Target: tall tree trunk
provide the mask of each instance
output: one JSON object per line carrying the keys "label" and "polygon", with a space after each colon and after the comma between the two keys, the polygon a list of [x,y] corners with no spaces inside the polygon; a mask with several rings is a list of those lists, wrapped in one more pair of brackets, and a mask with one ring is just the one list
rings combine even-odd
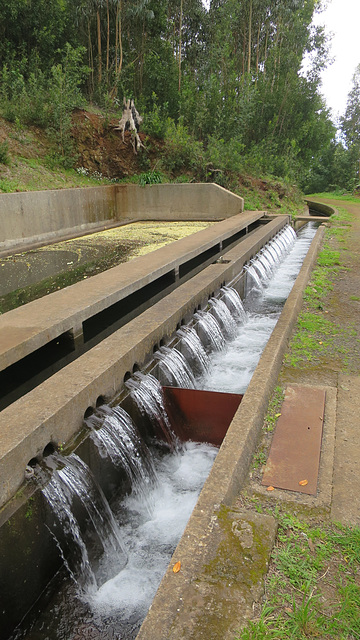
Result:
{"label": "tall tree trunk", "polygon": [[114,97],[116,95],[117,87],[117,83],[122,70],[123,60],[122,32],[122,0],[118,0],[116,12],[115,37],[115,83],[112,89],[111,93],[111,97]]}
{"label": "tall tree trunk", "polygon": [[101,83],[102,79],[102,58],[101,37],[101,32],[100,13],[98,8],[97,10],[97,29],[98,51],[98,78],[99,84]]}
{"label": "tall tree trunk", "polygon": [[106,71],[108,75],[109,67],[109,62],[110,42],[110,23],[109,4],[109,0],[106,0],[107,14],[107,42],[106,63]]}
{"label": "tall tree trunk", "polygon": [[182,39],[182,31],[183,9],[183,0],[180,0],[180,12],[179,33],[179,49],[178,70],[178,85],[179,93],[181,90],[181,61]]}
{"label": "tall tree trunk", "polygon": [[90,93],[92,94],[94,90],[94,70],[93,53],[93,49],[91,37],[91,21],[89,17],[88,20],[88,39],[89,61],[89,66],[91,70],[91,88]]}
{"label": "tall tree trunk", "polygon": [[260,21],[259,19],[258,31],[257,35],[256,54],[256,82],[257,80],[259,68],[259,50],[260,32]]}
{"label": "tall tree trunk", "polygon": [[249,20],[248,29],[249,33],[248,40],[248,57],[247,72],[250,73],[251,65],[251,55],[252,35],[252,0],[250,0],[249,11]]}

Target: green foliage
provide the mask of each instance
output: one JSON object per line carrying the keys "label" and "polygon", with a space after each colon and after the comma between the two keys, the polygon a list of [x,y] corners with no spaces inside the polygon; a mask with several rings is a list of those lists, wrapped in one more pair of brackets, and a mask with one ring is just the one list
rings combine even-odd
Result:
{"label": "green foliage", "polygon": [[267,580],[266,599],[258,619],[249,623],[240,635],[236,636],[237,640],[282,640],[314,638],[323,638],[335,640],[358,637],[360,630],[359,608],[360,604],[360,590],[356,577],[360,566],[359,549],[359,541],[360,529],[325,523],[319,526],[314,526],[288,513],[280,514],[277,544],[273,552],[272,566]]}
{"label": "green foliage", "polygon": [[165,151],[163,159],[163,164],[166,169],[175,173],[184,169],[190,169],[194,171],[200,170],[201,165],[203,161],[203,147],[202,143],[195,140],[190,134],[187,127],[185,125],[182,116],[177,124],[170,118],[167,119],[165,138]]}
{"label": "green foliage", "polygon": [[152,96],[153,100],[153,104],[151,110],[143,112],[144,121],[143,128],[146,133],[154,138],[159,139],[163,139],[166,135],[168,112],[168,103],[166,102],[161,105],[158,104],[157,97],[154,92]]}
{"label": "green foliage", "polygon": [[6,165],[10,164],[9,149],[8,141],[6,140],[2,142],[0,142],[0,164],[2,164]]}
{"label": "green foliage", "polygon": [[224,171],[229,170],[236,172],[241,172],[244,168],[244,156],[243,154],[245,146],[240,140],[233,138],[227,142],[222,138],[217,138],[214,136],[210,136],[207,143],[206,152],[206,156],[207,164]]}
{"label": "green foliage", "polygon": [[148,171],[148,172],[140,174],[139,179],[139,184],[142,186],[154,184],[159,184],[163,182],[163,177],[161,173],[156,171]]}
{"label": "green foliage", "polygon": [[61,54],[61,62],[51,67],[50,72],[46,75],[40,70],[30,73],[27,77],[20,71],[21,67],[4,65],[1,72],[1,78],[0,107],[5,118],[20,125],[25,124],[37,125],[46,129],[53,139],[55,148],[53,160],[62,164],[65,168],[73,165],[73,145],[71,139],[71,113],[74,108],[83,105],[84,101],[80,88],[89,71],[82,61],[85,50],[81,47],[76,49],[67,44]]}
{"label": "green foliage", "polygon": [[[346,116],[342,124],[347,146],[334,142],[335,130],[319,92],[320,72],[326,63],[328,45],[322,29],[311,26],[313,14],[319,2],[280,0],[274,4],[245,0],[225,0],[211,3],[208,11],[200,0],[190,0],[183,5],[180,24],[180,5],[166,0],[142,0],[138,2],[73,2],[69,0],[39,0],[35,3],[10,0],[0,7],[1,40],[0,45],[0,109],[5,118],[13,122],[35,124],[51,131],[57,149],[53,161],[69,166],[73,155],[70,131],[70,115],[73,108],[82,104],[82,95],[105,107],[108,116],[113,99],[134,98],[144,119],[143,128],[152,137],[165,141],[163,167],[172,172],[191,170],[197,178],[231,186],[230,173],[249,171],[299,181],[307,191],[328,189],[329,184],[352,190],[356,183],[358,77],[356,73]],[[306,76],[301,70],[305,52],[312,54]],[[281,205],[275,191],[272,205]]]}
{"label": "green foliage", "polygon": [[10,193],[14,191],[14,187],[12,181],[11,181],[7,179],[0,179],[0,191],[4,193]]}

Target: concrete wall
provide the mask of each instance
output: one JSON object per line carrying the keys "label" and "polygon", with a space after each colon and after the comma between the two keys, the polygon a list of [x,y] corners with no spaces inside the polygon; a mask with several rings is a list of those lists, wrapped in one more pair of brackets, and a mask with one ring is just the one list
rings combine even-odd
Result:
{"label": "concrete wall", "polygon": [[0,195],[0,255],[30,247],[97,230],[109,226],[136,220],[158,219],[163,220],[218,220],[242,212],[244,203],[243,199],[214,184],[183,184],[177,185],[166,184],[141,187],[136,185],[117,185],[100,187],[27,192]]}
{"label": "concrete wall", "polygon": [[0,507],[11,498],[24,481],[25,468],[31,458],[40,457],[45,447],[51,442],[55,445],[67,441],[80,431],[87,407],[95,407],[99,396],[110,400],[122,386],[125,374],[132,371],[135,364],[141,368],[152,356],[154,349],[163,339],[166,343],[183,321],[188,322],[199,305],[206,305],[209,296],[240,273],[243,266],[287,221],[287,216],[281,216],[256,230],[224,255],[226,261],[209,266],[96,346],[1,412],[0,467]]}

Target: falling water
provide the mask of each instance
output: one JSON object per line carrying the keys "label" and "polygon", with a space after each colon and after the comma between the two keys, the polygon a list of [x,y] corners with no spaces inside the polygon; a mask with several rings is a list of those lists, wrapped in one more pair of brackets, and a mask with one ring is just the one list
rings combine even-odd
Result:
{"label": "falling water", "polygon": [[223,286],[219,292],[232,315],[238,323],[246,322],[247,315],[242,301],[237,291],[233,288]]}
{"label": "falling water", "polygon": [[230,340],[235,337],[237,329],[237,324],[229,309],[223,300],[215,298],[211,298],[209,301],[210,309],[210,313],[214,315],[226,339]]}
{"label": "falling water", "polygon": [[151,454],[133,421],[126,411],[119,406],[112,408],[105,405],[85,421],[91,429],[91,437],[103,457],[109,457],[116,468],[120,468],[126,473],[134,492],[144,492],[144,488],[151,482],[156,481],[156,472]]}
{"label": "falling water", "polygon": [[195,376],[203,373],[209,369],[209,357],[205,350],[203,345],[197,333],[193,327],[184,326],[177,331],[177,335],[180,339],[180,344],[181,352],[184,356]]}
{"label": "falling water", "polygon": [[[64,532],[68,538],[75,558],[73,568],[67,560],[72,577],[80,578],[82,589],[87,592],[93,592],[97,585],[104,581],[104,575],[108,575],[110,558],[114,573],[125,567],[127,560],[127,556],[116,521],[105,497],[88,466],[74,453],[66,457],[58,456],[52,458],[55,463],[62,466],[54,470],[48,484],[43,488],[42,492],[62,526]],[[80,502],[81,508],[85,510],[89,522],[102,548],[102,556],[96,572],[89,558],[86,544],[75,514],[74,507],[76,500]]]}
{"label": "falling water", "polygon": [[194,319],[197,323],[197,328],[200,338],[204,345],[205,349],[209,349],[209,351],[220,351],[225,345],[225,338],[215,317],[208,312],[199,311],[194,314]]}
{"label": "falling water", "polygon": [[130,395],[135,402],[141,414],[149,419],[155,430],[155,433],[161,432],[163,436],[170,444],[175,445],[176,441],[167,414],[165,410],[163,397],[160,383],[156,378],[151,375],[145,375],[140,372],[136,372],[133,377],[128,380],[125,384],[130,391]]}
{"label": "falling water", "polygon": [[[151,513],[141,490],[136,489],[118,504],[112,504],[113,516],[99,489],[94,489],[86,466],[75,455],[61,461],[65,466],[55,472],[44,492],[74,544],[80,549],[80,560],[72,573],[79,569],[83,572],[87,595],[86,601],[73,596],[71,609],[65,603],[57,606],[65,608],[61,623],[54,632],[44,631],[55,640],[67,640],[75,634],[81,635],[81,625],[94,624],[102,638],[107,638],[106,629],[110,629],[112,636],[134,638],[149,606],[169,560],[194,506],[201,487],[210,470],[217,452],[215,447],[190,443],[175,446],[171,455],[152,451],[153,460],[149,463],[137,433],[130,430],[122,409],[101,409],[99,416],[91,425],[93,436],[102,452],[126,467],[129,477],[133,478],[141,467],[139,484],[146,484],[152,507]],[[177,335],[192,354],[199,349],[198,339],[211,354],[196,381],[196,387],[238,392],[245,391],[263,349],[279,316],[282,304],[288,295],[314,232],[310,230],[304,233],[293,249],[294,235],[290,227],[269,243],[267,254],[256,263],[266,270],[275,270],[270,280],[254,268],[255,261],[246,268],[261,295],[247,298],[243,307],[237,292],[224,286],[221,293],[224,314],[232,316],[231,340],[225,344],[224,332],[214,314],[215,308],[221,321],[220,305],[211,301],[211,311],[199,311],[194,316],[194,329],[182,328]],[[175,442],[165,411],[159,382],[151,376],[136,373],[126,384],[140,412],[145,415]],[[105,557],[112,559],[105,571],[91,565],[81,532],[72,511],[74,495],[87,511],[96,531],[101,530]],[[159,367],[177,377],[176,384],[181,384],[183,373],[178,373],[179,360],[185,360],[178,350],[172,358],[168,349],[161,348],[157,356]],[[150,482],[155,462],[158,482]],[[121,570],[114,572],[116,557],[120,558]],[[288,254],[282,264],[278,265],[280,255]],[[187,376],[188,386],[193,386],[193,376]],[[118,452],[124,445],[128,452]]]}
{"label": "falling water", "polygon": [[271,280],[273,273],[278,269],[279,265],[294,244],[296,239],[296,235],[293,229],[289,225],[280,232],[251,260],[250,265],[246,265],[245,269],[248,275],[246,291],[247,295],[252,290],[261,294],[264,290],[264,286]]}
{"label": "falling water", "polygon": [[[246,283],[246,296],[252,289],[260,293],[263,291],[263,285],[261,279],[261,272],[255,267],[253,263],[251,264],[247,265],[246,264],[244,268],[248,276]],[[265,273],[263,278],[265,280]]]}
{"label": "falling water", "polygon": [[164,346],[154,353],[154,359],[158,361],[162,375],[161,377],[164,384],[189,388],[195,388],[195,378],[185,358],[176,348],[172,349]]}
{"label": "falling water", "polygon": [[245,308],[247,312],[247,320],[238,326],[236,337],[232,341],[227,343],[222,351],[211,355],[210,368],[208,373],[197,380],[198,388],[216,391],[239,393],[245,392],[264,348],[275,326],[284,304],[291,290],[316,229],[311,226],[301,230],[296,244],[292,242],[293,234],[287,232],[283,250],[285,257],[274,273],[270,281],[261,283],[259,278],[259,286],[256,290],[257,294],[254,298],[251,294],[255,289],[250,290],[248,295],[245,299]]}

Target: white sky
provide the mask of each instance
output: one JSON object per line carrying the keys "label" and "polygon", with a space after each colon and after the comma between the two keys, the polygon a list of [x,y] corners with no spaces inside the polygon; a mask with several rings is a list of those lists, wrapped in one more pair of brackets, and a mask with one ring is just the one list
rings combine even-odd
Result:
{"label": "white sky", "polygon": [[315,18],[316,24],[324,24],[327,33],[333,32],[331,51],[331,57],[335,59],[333,64],[323,73],[322,79],[323,83],[322,91],[328,107],[332,109],[333,117],[343,114],[346,108],[347,96],[352,86],[352,78],[356,68],[360,63],[360,0],[330,0],[327,9]]}

